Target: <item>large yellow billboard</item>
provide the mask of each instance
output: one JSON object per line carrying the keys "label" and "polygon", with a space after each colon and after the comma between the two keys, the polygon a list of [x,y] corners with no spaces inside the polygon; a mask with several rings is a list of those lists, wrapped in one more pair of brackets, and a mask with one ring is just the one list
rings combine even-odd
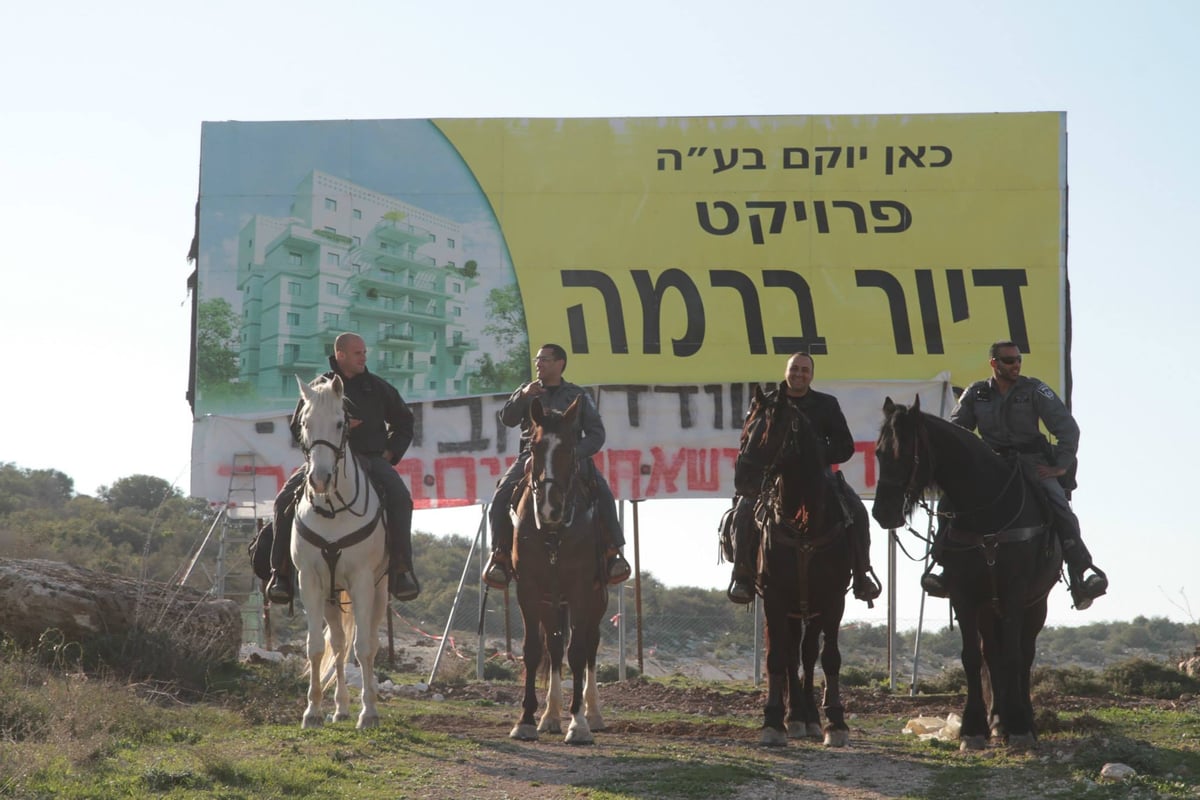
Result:
{"label": "large yellow billboard", "polygon": [[963,382],[984,373],[988,343],[1011,337],[1028,353],[1027,369],[1061,390],[1065,376],[1065,114],[1055,113],[945,115],[619,119],[471,119],[434,121],[467,164],[496,214],[519,284],[531,342],[562,342],[571,353],[572,372],[585,375],[589,383],[740,381],[776,375],[784,355],[803,349],[818,355],[821,379],[923,379],[946,370]]}

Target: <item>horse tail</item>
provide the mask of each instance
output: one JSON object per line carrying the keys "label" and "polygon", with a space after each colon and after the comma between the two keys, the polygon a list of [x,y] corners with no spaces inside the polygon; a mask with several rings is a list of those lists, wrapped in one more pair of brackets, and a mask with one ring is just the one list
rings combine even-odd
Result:
{"label": "horse tail", "polygon": [[343,590],[339,592],[338,602],[340,625],[344,633],[341,652],[335,652],[330,635],[330,630],[327,625],[325,632],[325,647],[320,667],[321,682],[324,690],[329,690],[336,680],[336,667],[339,657],[344,664],[352,646],[356,630],[356,625],[347,593]]}

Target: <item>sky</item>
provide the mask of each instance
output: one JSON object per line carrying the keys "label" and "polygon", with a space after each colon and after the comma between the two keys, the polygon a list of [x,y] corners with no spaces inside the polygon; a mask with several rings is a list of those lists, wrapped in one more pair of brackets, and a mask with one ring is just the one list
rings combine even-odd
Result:
{"label": "sky", "polygon": [[[1195,623],[1200,615],[1200,532],[1189,502],[1200,435],[1192,418],[1200,384],[1190,359],[1200,335],[1195,308],[1200,282],[1193,227],[1200,220],[1197,89],[1200,85],[1200,3],[1058,2],[739,2],[628,0],[579,5],[557,2],[236,2],[64,2],[20,5],[8,11],[0,42],[0,221],[5,253],[0,310],[0,339],[20,367],[0,397],[0,462],[62,470],[84,494],[132,474],[150,474],[188,488],[192,419],[186,399],[190,314],[187,253],[193,232],[202,121],[473,117],[569,117],[871,114],[1066,111],[1068,128],[1069,260],[1072,293],[1074,410],[1082,431],[1076,511],[1086,540],[1113,587],[1088,612],[1074,611],[1062,586],[1051,595],[1048,625],[1073,625],[1146,616]],[[730,567],[717,563],[716,524],[727,501],[656,501],[638,507],[640,565],[666,584],[725,588]],[[920,567],[898,553],[897,627],[911,630],[921,619]],[[418,511],[414,527],[431,533],[475,535],[481,509]],[[888,607],[850,601],[845,619],[884,624]],[[889,560],[886,533],[875,529],[871,556],[882,578]],[[926,625],[944,626],[949,614],[944,600],[924,607]],[[632,506],[624,506],[632,551]],[[902,533],[910,553],[921,544]]]}

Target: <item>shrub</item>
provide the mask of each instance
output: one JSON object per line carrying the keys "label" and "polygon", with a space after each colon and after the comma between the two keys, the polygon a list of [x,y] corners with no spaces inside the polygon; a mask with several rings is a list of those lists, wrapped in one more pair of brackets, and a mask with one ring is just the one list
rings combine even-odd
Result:
{"label": "shrub", "polygon": [[1103,697],[1109,693],[1108,687],[1095,672],[1077,666],[1061,667],[1039,667],[1034,669],[1031,676],[1031,692],[1038,693],[1087,697]]}
{"label": "shrub", "polygon": [[1185,693],[1194,693],[1200,690],[1200,681],[1181,672],[1174,668],[1144,659],[1133,659],[1107,668],[1102,672],[1102,679],[1113,692],[1118,694],[1148,697],[1158,699],[1176,699]]}

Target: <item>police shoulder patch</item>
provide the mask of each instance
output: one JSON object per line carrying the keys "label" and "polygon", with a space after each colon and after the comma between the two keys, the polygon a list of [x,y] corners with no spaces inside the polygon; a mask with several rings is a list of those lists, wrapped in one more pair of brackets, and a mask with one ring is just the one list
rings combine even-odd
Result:
{"label": "police shoulder patch", "polygon": [[1053,390],[1047,385],[1043,383],[1040,383],[1037,389],[1038,393],[1039,393],[1048,399],[1056,399],[1056,396]]}

